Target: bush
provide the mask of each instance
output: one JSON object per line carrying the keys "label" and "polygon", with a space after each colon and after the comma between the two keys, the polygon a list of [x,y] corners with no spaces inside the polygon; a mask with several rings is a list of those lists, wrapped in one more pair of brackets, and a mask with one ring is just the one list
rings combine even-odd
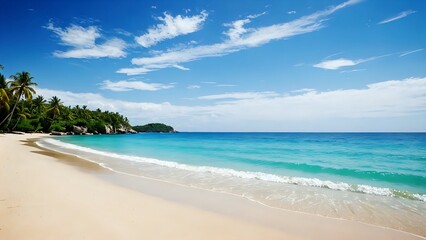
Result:
{"label": "bush", "polygon": [[64,127],[63,122],[56,122],[54,123],[50,126],[49,131],[54,131],[65,132],[66,130],[65,125]]}
{"label": "bush", "polygon": [[79,118],[74,120],[73,119],[72,124],[78,126],[87,127],[88,124],[86,120]]}
{"label": "bush", "polygon": [[88,132],[92,133],[96,132],[105,134],[106,133],[105,128],[106,123],[104,121],[100,120],[91,119],[90,122],[87,123]]}
{"label": "bush", "polygon": [[33,126],[30,121],[26,120],[21,120],[18,124],[16,128],[16,130],[25,132],[29,132],[36,131],[36,127]]}

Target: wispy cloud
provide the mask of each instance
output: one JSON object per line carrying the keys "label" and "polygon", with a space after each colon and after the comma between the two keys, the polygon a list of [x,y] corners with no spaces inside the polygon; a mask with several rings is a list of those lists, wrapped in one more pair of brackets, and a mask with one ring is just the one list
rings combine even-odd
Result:
{"label": "wispy cloud", "polygon": [[64,51],[54,51],[54,56],[61,58],[101,58],[105,57],[116,58],[127,56],[124,50],[126,48],[126,44],[123,40],[116,38],[110,39],[101,44],[97,44],[96,40],[101,37],[99,28],[95,26],[84,27],[76,25],[71,25],[68,27],[63,29],[59,27],[55,27],[53,23],[49,22],[45,28],[54,32],[61,40],[60,44],[66,46],[71,47],[71,49]]}
{"label": "wispy cloud", "polygon": [[392,22],[406,17],[414,13],[416,13],[416,11],[410,10],[406,10],[408,11],[404,11],[393,17],[385,19],[379,22],[378,24],[384,24]]}
{"label": "wispy cloud", "polygon": [[229,27],[228,31],[224,32],[224,34],[228,36],[231,41],[234,41],[240,39],[241,35],[253,30],[249,29],[247,29],[243,26],[253,21],[250,19],[254,19],[266,14],[266,12],[262,12],[264,13],[254,15],[250,15],[245,19],[237,20],[233,22],[225,24],[224,25],[225,27]]}
{"label": "wispy cloud", "polygon": [[233,84],[229,84],[219,83],[211,81],[204,81],[200,83],[204,84],[215,85],[215,86],[220,87],[234,87],[238,85]]}
{"label": "wispy cloud", "polygon": [[146,34],[140,35],[142,36],[135,37],[136,42],[146,48],[150,47],[164,40],[174,38],[181,35],[184,35],[195,32],[201,29],[203,23],[206,19],[208,15],[206,11],[202,11],[199,15],[189,16],[184,16],[178,15],[174,17],[166,12],[164,13],[164,17],[159,17],[156,19],[162,22],[162,23],[148,29]]}
{"label": "wispy cloud", "polygon": [[141,81],[125,81],[127,80],[118,81],[114,82],[109,80],[106,80],[101,83],[100,82],[101,89],[105,89],[113,91],[118,91],[118,92],[135,90],[148,91],[157,91],[159,90],[172,88],[175,87],[171,84],[152,83],[148,83]]}
{"label": "wispy cloud", "polygon": [[[221,56],[240,51],[244,49],[261,46],[275,40],[285,39],[291,37],[316,31],[324,27],[323,23],[328,16],[341,9],[359,2],[361,0],[349,0],[339,5],[331,7],[297,19],[289,22],[281,23],[259,28],[245,28],[245,24],[249,23],[252,16],[239,20],[228,25],[229,29],[227,32],[228,38],[222,42],[210,45],[204,45],[186,48],[174,51],[169,51],[155,54],[151,57],[133,58],[132,64],[142,66],[137,69],[143,68],[145,71],[138,71],[142,74],[163,68],[173,67],[174,65],[189,62],[208,57],[214,57]],[[119,73],[133,74],[136,72],[131,68],[119,69]],[[157,66],[162,66],[161,68]]]}
{"label": "wispy cloud", "polygon": [[186,87],[188,88],[186,89],[198,89],[202,87],[198,85],[190,85]]}
{"label": "wispy cloud", "polygon": [[340,68],[350,66],[354,66],[362,62],[363,61],[358,60],[354,60],[339,58],[341,59],[327,60],[314,65],[312,66],[319,68],[330,70],[336,70]]}
{"label": "wispy cloud", "polygon": [[274,92],[268,91],[265,92],[240,92],[228,93],[212,95],[201,96],[197,98],[203,100],[213,100],[232,99],[256,99],[269,97],[278,96],[278,94]]}
{"label": "wispy cloud", "polygon": [[352,70],[348,70],[340,71],[340,73],[348,73],[357,72],[364,71],[367,69],[354,69]]}
{"label": "wispy cloud", "polygon": [[406,79],[378,82],[359,88],[322,91],[314,91],[310,89],[291,94],[285,93],[280,94],[271,92],[269,95],[262,92],[219,94],[214,97],[207,97],[208,102],[198,106],[175,105],[168,102],[153,103],[149,102],[133,102],[107,98],[95,93],[76,93],[72,92],[37,88],[37,92],[47,98],[54,96],[60,96],[65,105],[86,105],[91,109],[99,108],[110,111],[118,111],[128,117],[134,123],[144,123],[152,121],[158,121],[170,123],[178,129],[184,131],[306,131],[408,131],[412,130],[425,131],[426,127],[423,122],[414,120],[426,116],[426,78],[410,78]]}
{"label": "wispy cloud", "polygon": [[290,91],[293,93],[300,93],[313,92],[317,90],[310,88],[309,88],[304,88],[302,89]]}
{"label": "wispy cloud", "polygon": [[142,67],[134,68],[123,68],[118,70],[117,73],[124,73],[128,75],[129,76],[140,75],[145,74],[149,72],[164,68],[171,67],[176,68],[182,70],[189,70],[189,68],[186,68],[177,64],[170,65],[162,64],[150,64],[152,65]]}
{"label": "wispy cloud", "polygon": [[400,53],[400,57],[402,57],[415,53],[425,50],[422,48],[420,49],[418,49],[410,51],[405,52],[401,54]]}
{"label": "wispy cloud", "polygon": [[314,65],[313,66],[313,67],[320,68],[328,70],[337,70],[344,67],[354,66],[363,63],[375,60],[381,58],[393,55],[391,54],[387,54],[385,55],[377,56],[363,59],[353,60],[341,58],[340,59],[326,60]]}

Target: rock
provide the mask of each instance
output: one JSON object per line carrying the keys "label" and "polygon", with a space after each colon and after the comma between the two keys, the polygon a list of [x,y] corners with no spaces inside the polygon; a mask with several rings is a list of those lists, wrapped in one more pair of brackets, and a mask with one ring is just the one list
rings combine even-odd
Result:
{"label": "rock", "polygon": [[19,131],[13,131],[10,133],[17,134],[21,134],[22,135],[26,133]]}
{"label": "rock", "polygon": [[74,132],[67,132],[66,135],[74,135]]}
{"label": "rock", "polygon": [[64,133],[56,131],[51,131],[50,135],[54,135],[59,136],[64,135]]}
{"label": "rock", "polygon": [[87,128],[85,127],[77,126],[73,125],[73,132],[76,134],[83,134],[87,133]]}
{"label": "rock", "polygon": [[136,134],[138,132],[132,129],[131,129],[127,131],[132,134]]}
{"label": "rock", "polygon": [[114,132],[114,130],[112,126],[110,125],[105,125],[105,133],[108,134],[113,134]]}
{"label": "rock", "polygon": [[118,133],[122,134],[127,133],[127,129],[125,128],[121,125],[118,125],[120,126],[116,129],[116,133]]}

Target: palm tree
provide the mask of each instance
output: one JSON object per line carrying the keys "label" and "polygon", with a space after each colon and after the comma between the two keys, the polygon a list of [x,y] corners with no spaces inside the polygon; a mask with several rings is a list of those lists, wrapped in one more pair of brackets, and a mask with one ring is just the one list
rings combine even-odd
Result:
{"label": "palm tree", "polygon": [[83,105],[81,111],[81,116],[84,120],[88,121],[91,117],[90,115],[90,111],[87,109],[87,105]]}
{"label": "palm tree", "polygon": [[39,95],[34,99],[32,100],[33,112],[34,113],[39,115],[43,113],[46,101],[43,96]]}
{"label": "palm tree", "polygon": [[57,96],[53,96],[49,101],[49,109],[47,111],[51,113],[52,119],[52,123],[60,114],[60,113],[62,105],[61,101]]}
{"label": "palm tree", "polygon": [[1,110],[2,106],[8,111],[10,110],[9,101],[9,96],[6,81],[4,75],[0,74],[0,108]]}
{"label": "palm tree", "polygon": [[75,119],[75,114],[74,114],[72,109],[71,106],[70,106],[63,108],[62,114],[60,115],[62,115],[64,120],[71,121]]}
{"label": "palm tree", "polygon": [[9,82],[10,86],[10,90],[12,94],[16,97],[14,106],[13,107],[11,112],[0,122],[0,127],[7,119],[7,122],[6,126],[8,126],[13,116],[15,110],[21,97],[24,96],[26,100],[31,100],[32,98],[32,94],[35,94],[35,90],[31,87],[37,85],[36,83],[32,82],[33,77],[31,77],[29,72],[22,71],[24,72],[17,73],[16,75],[12,75],[13,81]]}
{"label": "palm tree", "polygon": [[32,116],[29,113],[29,109],[21,102],[16,109],[17,120],[15,124],[12,128],[12,130],[14,130],[22,118],[24,120]]}
{"label": "palm tree", "polygon": [[4,66],[0,64],[0,69],[4,69]]}

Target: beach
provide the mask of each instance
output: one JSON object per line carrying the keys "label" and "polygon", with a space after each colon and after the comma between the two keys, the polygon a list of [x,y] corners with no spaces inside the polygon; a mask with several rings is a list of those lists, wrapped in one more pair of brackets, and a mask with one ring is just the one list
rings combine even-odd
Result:
{"label": "beach", "polygon": [[74,157],[48,151],[37,147],[29,140],[48,136],[39,134],[13,135],[8,134],[0,136],[0,239],[425,239],[422,237],[400,231],[353,221],[343,220],[271,208],[237,196],[167,183],[150,179],[127,176],[112,172],[94,163]]}

